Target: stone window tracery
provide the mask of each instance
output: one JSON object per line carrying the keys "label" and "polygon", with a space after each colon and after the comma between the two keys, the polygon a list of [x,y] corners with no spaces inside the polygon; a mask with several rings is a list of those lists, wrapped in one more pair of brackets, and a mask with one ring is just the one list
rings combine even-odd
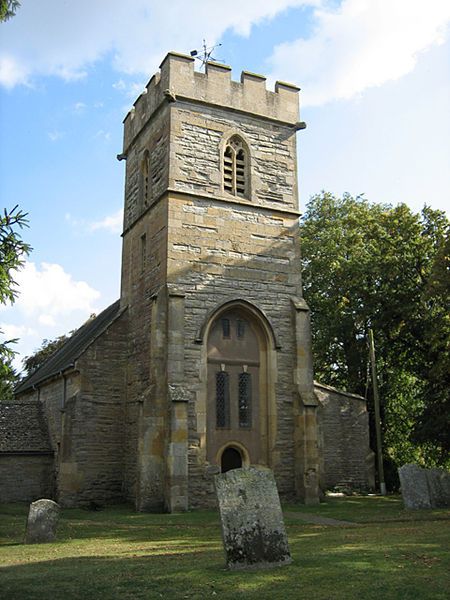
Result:
{"label": "stone window tracery", "polygon": [[223,178],[224,190],[230,194],[237,196],[244,197],[248,196],[248,153],[240,136],[234,135],[228,141],[225,147],[223,157]]}
{"label": "stone window tracery", "polygon": [[228,373],[224,371],[216,372],[216,428],[226,428],[230,426],[230,413],[229,390],[229,377]]}
{"label": "stone window tracery", "polygon": [[251,404],[252,400],[251,377],[250,373],[246,372],[239,373],[238,392],[239,422],[239,427],[244,428],[251,428]]}

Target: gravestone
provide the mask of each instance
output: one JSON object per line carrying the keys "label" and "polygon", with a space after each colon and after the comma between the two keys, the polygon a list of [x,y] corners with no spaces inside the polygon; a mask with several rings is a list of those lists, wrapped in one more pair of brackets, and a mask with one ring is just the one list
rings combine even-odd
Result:
{"label": "gravestone", "polygon": [[425,469],[413,464],[407,464],[398,469],[400,479],[401,491],[405,508],[412,509],[437,508],[450,506],[450,473],[442,469]]}
{"label": "gravestone", "polygon": [[251,467],[231,470],[215,477],[215,484],[219,507],[227,566],[232,569],[253,568],[285,565],[291,563],[291,558],[277,489],[272,470]]}
{"label": "gravestone", "polygon": [[48,499],[40,499],[30,504],[30,507],[28,516],[24,543],[27,544],[53,542],[56,538],[56,530],[59,518],[60,508],[56,502]]}
{"label": "gravestone", "polygon": [[425,470],[414,464],[406,464],[399,468],[398,471],[402,496],[404,504],[406,509],[418,509],[431,508],[427,479]]}
{"label": "gravestone", "polygon": [[443,469],[434,468],[432,469],[427,469],[426,472],[429,490],[430,500],[431,506],[434,508],[444,508],[450,506],[450,473]]}

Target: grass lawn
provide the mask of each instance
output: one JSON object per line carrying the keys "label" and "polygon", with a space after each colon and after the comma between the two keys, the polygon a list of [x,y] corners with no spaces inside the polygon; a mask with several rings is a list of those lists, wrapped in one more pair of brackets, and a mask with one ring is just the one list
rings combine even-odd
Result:
{"label": "grass lawn", "polygon": [[[450,510],[406,511],[398,497],[348,497],[329,499],[316,508],[288,504],[286,522],[293,562],[290,566],[262,571],[230,572],[225,569],[218,514],[211,510],[172,515],[134,513],[129,507],[113,507],[98,512],[70,509],[63,510],[56,543],[22,546],[27,505],[0,505],[0,600],[143,599],[233,599],[240,598],[295,600],[410,599],[448,599],[450,595]],[[337,527],[309,524],[296,518],[297,511],[358,523],[356,527]]]}

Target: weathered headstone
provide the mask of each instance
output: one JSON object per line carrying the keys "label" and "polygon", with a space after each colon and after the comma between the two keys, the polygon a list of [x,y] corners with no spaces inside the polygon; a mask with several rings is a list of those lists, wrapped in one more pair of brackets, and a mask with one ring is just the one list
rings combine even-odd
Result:
{"label": "weathered headstone", "polygon": [[291,562],[291,558],[277,488],[273,474],[271,470],[250,467],[231,470],[215,477],[215,482],[221,520],[223,539],[227,565],[231,569],[253,568],[285,565]]}
{"label": "weathered headstone", "polygon": [[431,506],[434,508],[444,508],[450,506],[450,473],[443,469],[433,468],[435,469],[427,469],[426,473],[429,490],[430,500]]}
{"label": "weathered headstone", "polygon": [[30,504],[30,507],[28,516],[24,543],[28,544],[52,542],[56,539],[56,530],[59,518],[60,508],[56,502],[48,499],[40,499]]}
{"label": "weathered headstone", "polygon": [[414,464],[406,464],[399,468],[398,472],[400,480],[400,487],[405,508],[410,509],[418,509],[431,508],[427,479],[425,470]]}
{"label": "weathered headstone", "polygon": [[425,469],[413,464],[407,464],[398,469],[400,480],[401,491],[405,508],[412,509],[437,508],[450,506],[450,473],[442,469]]}

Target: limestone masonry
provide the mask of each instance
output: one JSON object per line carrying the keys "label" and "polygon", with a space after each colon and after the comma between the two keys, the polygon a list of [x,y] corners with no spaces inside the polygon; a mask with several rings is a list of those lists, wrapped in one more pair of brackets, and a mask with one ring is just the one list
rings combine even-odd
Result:
{"label": "limestone masonry", "polygon": [[[131,501],[138,510],[177,510],[215,505],[213,474],[247,466],[268,466],[274,473],[281,496],[316,504],[324,488],[337,485],[371,487],[373,475],[365,400],[314,384],[308,309],[301,290],[296,133],[305,126],[299,119],[298,87],[277,81],[274,92],[266,89],[264,77],[243,71],[240,82],[232,81],[229,66],[207,63],[205,74],[195,72],[193,58],[170,52],[124,121],[124,148],[118,158],[126,160],[121,299],[78,330],[57,353],[18,387],[16,404],[38,405],[45,421],[53,455],[54,498],[62,505]],[[20,464],[19,455],[9,452],[10,463]],[[4,466],[5,451],[0,452],[0,471]],[[2,489],[2,499],[12,490]]]}

